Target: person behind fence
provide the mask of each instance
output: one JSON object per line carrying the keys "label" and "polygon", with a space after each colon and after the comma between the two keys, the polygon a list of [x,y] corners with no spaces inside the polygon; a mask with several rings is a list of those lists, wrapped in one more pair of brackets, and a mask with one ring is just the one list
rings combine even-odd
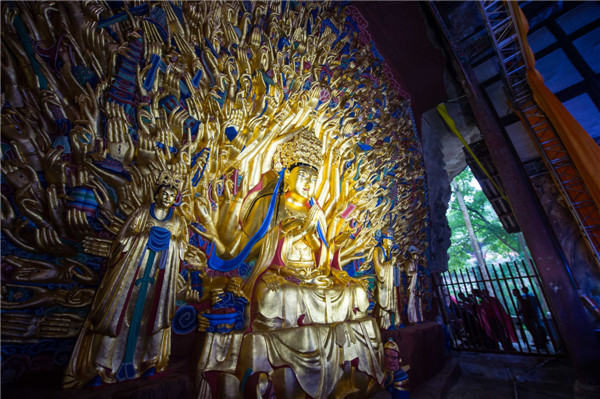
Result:
{"label": "person behind fence", "polygon": [[483,346],[487,348],[494,348],[494,341],[492,340],[486,335],[477,318],[474,311],[474,306],[472,302],[464,293],[460,292],[458,294],[459,301],[458,305],[460,312],[459,314],[463,324],[466,335],[466,339],[465,344],[473,346]]}
{"label": "person behind fence", "polygon": [[516,333],[512,324],[510,317],[500,302],[496,297],[490,296],[487,289],[473,290],[473,292],[480,300],[480,305],[478,309],[478,314],[483,327],[489,336],[502,344],[503,349],[507,351],[515,351],[512,342],[517,342]]}
{"label": "person behind fence", "polygon": [[480,289],[473,289],[471,293],[467,297],[467,302],[472,310],[472,313],[477,323],[479,334],[477,343],[487,349],[497,350],[499,348],[498,341],[491,335],[491,329],[485,327],[489,324],[487,320],[486,314],[481,305],[478,299],[480,295]]}
{"label": "person behind fence", "polygon": [[536,347],[541,350],[547,350],[547,334],[543,324],[539,303],[535,295],[529,292],[528,287],[522,287],[521,291],[522,293],[519,299],[521,307],[523,321],[526,327],[531,333]]}
{"label": "person behind fence", "polygon": [[518,328],[523,342],[529,342],[529,341],[524,329],[524,322],[522,312],[522,297],[519,288],[515,288],[511,291],[516,300],[515,305],[515,310],[517,317],[516,325]]}

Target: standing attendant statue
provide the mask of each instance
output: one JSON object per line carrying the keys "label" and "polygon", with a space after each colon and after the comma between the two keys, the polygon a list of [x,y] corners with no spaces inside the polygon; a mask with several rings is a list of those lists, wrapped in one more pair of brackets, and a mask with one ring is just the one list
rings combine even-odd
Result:
{"label": "standing attendant statue", "polygon": [[375,272],[376,304],[374,314],[380,328],[385,329],[392,329],[399,328],[402,323],[398,300],[398,290],[400,278],[395,256],[391,256],[391,239],[384,235],[380,244],[376,247],[373,259],[373,263]]}
{"label": "standing attendant statue", "polygon": [[181,180],[168,171],[161,174],[154,203],[139,208],[131,214],[113,241],[107,271],[98,289],[89,314],[78,339],[64,377],[63,386],[67,388],[116,382],[154,374],[165,370],[169,359],[171,340],[171,320],[175,312],[177,284],[181,263],[185,259],[192,265],[201,266],[205,259],[203,254],[188,245],[188,232],[186,224],[174,208],[180,197]]}
{"label": "standing attendant statue", "polygon": [[407,292],[408,290],[408,303],[407,310],[408,322],[411,324],[419,323],[423,321],[421,304],[419,293],[418,278],[418,267],[417,260],[418,254],[415,247],[411,246],[409,249],[409,257],[405,264],[405,271],[408,277]]}

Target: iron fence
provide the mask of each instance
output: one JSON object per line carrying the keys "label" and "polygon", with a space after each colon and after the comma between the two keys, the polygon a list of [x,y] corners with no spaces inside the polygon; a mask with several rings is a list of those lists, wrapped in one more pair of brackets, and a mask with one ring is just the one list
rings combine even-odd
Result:
{"label": "iron fence", "polygon": [[453,349],[486,352],[506,352],[541,355],[555,355],[561,352],[560,339],[549,307],[542,291],[539,276],[533,262],[521,260],[502,264],[493,264],[443,273],[435,285],[440,311],[449,327]]}

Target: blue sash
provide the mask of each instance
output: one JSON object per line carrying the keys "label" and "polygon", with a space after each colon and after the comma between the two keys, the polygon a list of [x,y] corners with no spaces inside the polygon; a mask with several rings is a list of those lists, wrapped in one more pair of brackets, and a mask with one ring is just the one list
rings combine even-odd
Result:
{"label": "blue sash", "polygon": [[265,236],[270,226],[277,203],[278,191],[284,176],[285,168],[279,173],[279,177],[273,192],[269,205],[267,216],[256,233],[252,236],[241,252],[235,257],[229,260],[224,260],[218,257],[215,247],[213,245],[208,259],[208,266],[212,269],[219,271],[225,272],[233,270],[240,266],[249,254],[255,244]]}

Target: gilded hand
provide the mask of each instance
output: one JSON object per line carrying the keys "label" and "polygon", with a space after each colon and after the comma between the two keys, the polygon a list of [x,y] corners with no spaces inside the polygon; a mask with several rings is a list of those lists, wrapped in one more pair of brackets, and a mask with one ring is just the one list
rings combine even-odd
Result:
{"label": "gilded hand", "polygon": [[97,256],[108,258],[110,255],[110,250],[112,246],[113,242],[112,240],[96,238],[94,237],[87,237],[83,239],[83,248],[85,253]]}
{"label": "gilded hand", "polygon": [[109,194],[108,191],[102,182],[99,179],[95,178],[90,180],[88,183],[92,188],[96,201],[101,212],[104,212],[113,215],[117,212],[117,206],[113,199]]}
{"label": "gilded hand", "polygon": [[52,226],[59,231],[60,235],[63,236],[65,235],[64,217],[64,201],[58,197],[55,185],[50,187],[46,189],[47,207],[50,221]]}
{"label": "gilded hand", "polygon": [[64,313],[56,313],[49,316],[42,317],[24,313],[6,313],[2,315],[2,336],[16,338],[20,341],[24,339],[33,338],[39,339],[42,338],[71,338],[77,336],[83,324],[84,319],[76,314]]}
{"label": "gilded hand", "polygon": [[51,227],[44,227],[40,229],[35,229],[34,236],[34,240],[37,247],[42,251],[58,256],[72,256],[77,252],[76,248],[70,245],[63,243],[56,231]]}
{"label": "gilded hand", "polygon": [[94,231],[89,224],[86,214],[80,210],[72,208],[68,210],[66,220],[67,218],[67,223],[71,237],[79,241],[83,240],[86,236],[94,234]]}
{"label": "gilded hand", "polygon": [[89,123],[85,123],[73,127],[69,134],[69,140],[71,148],[72,158],[74,162],[82,168],[85,164],[89,152],[93,150],[96,138],[95,132],[89,128]]}
{"label": "gilded hand", "polygon": [[128,166],[133,158],[135,149],[129,131],[129,126],[126,119],[116,118],[110,118],[108,122],[107,134],[108,148],[111,157],[121,162],[124,166]]}
{"label": "gilded hand", "polygon": [[9,277],[14,281],[44,283],[68,283],[73,281],[64,275],[57,265],[46,262],[29,259],[25,259],[17,256],[10,255],[4,258],[5,261],[14,268]]}
{"label": "gilded hand", "polygon": [[193,267],[189,269],[195,270],[199,270],[203,271],[206,270],[207,264],[207,259],[205,254],[197,248],[193,246],[189,245],[185,255],[185,259],[188,264]]}
{"label": "gilded hand", "polygon": [[277,291],[282,284],[285,280],[282,276],[275,274],[265,274],[262,278],[262,280],[270,291]]}
{"label": "gilded hand", "polygon": [[191,285],[191,279],[189,275],[187,279],[180,274],[177,277],[177,287],[178,297],[186,302],[191,303],[199,303],[200,301],[199,291],[193,289]]}
{"label": "gilded hand", "polygon": [[55,148],[48,151],[45,155],[41,157],[42,168],[47,184],[56,186],[62,188],[63,193],[67,180],[65,170],[66,162],[62,161],[61,157],[63,150],[59,148]]}
{"label": "gilded hand", "polygon": [[294,234],[298,232],[302,227],[304,223],[304,219],[303,218],[293,217],[289,217],[291,218],[287,218],[281,222],[281,228],[283,233],[286,234]]}
{"label": "gilded hand", "polygon": [[210,324],[209,320],[205,317],[199,314],[198,317],[198,331],[202,332],[207,330],[210,325]]}
{"label": "gilded hand", "polygon": [[135,153],[135,164],[144,170],[148,171],[150,166],[157,162],[158,154],[158,149],[156,145],[156,140],[149,135],[141,132],[139,132],[136,152]]}

